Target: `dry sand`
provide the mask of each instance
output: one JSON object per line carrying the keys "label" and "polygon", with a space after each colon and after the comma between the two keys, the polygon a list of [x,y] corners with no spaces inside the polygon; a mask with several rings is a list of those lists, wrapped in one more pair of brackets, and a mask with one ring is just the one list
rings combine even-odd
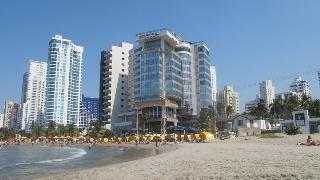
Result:
{"label": "dry sand", "polygon": [[[191,179],[320,179],[320,146],[316,147],[297,146],[296,142],[306,140],[306,135],[299,135],[295,136],[286,136],[280,139],[263,139],[255,137],[239,138],[221,141],[216,139],[213,143],[195,144],[184,143],[178,145],[178,149],[173,151],[142,159],[108,166],[84,170],[46,178],[51,180],[62,179],[116,179],[114,180],[123,179],[156,179],[160,180],[169,179],[174,179],[178,180]],[[312,135],[313,139],[320,139],[320,134]]]}

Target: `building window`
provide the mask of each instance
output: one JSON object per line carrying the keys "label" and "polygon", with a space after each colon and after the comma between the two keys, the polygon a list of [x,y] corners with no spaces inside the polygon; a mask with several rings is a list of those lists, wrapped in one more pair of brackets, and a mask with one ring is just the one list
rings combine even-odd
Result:
{"label": "building window", "polygon": [[124,93],[121,93],[121,95],[124,95]]}
{"label": "building window", "polygon": [[124,75],[121,76],[124,77]]}
{"label": "building window", "polygon": [[125,106],[121,105],[122,108]]}
{"label": "building window", "polygon": [[121,82],[124,83],[124,81]]}
{"label": "building window", "polygon": [[121,53],[124,54],[124,52]]}
{"label": "building window", "polygon": [[124,66],[124,63],[122,63],[122,66]]}
{"label": "building window", "polygon": [[124,101],[124,99],[121,99],[121,101]]}
{"label": "building window", "polygon": [[124,60],[124,58],[121,59]]}
{"label": "building window", "polygon": [[124,87],[121,87],[121,89],[124,89]]}
{"label": "building window", "polygon": [[124,69],[122,69],[122,72],[124,72]]}

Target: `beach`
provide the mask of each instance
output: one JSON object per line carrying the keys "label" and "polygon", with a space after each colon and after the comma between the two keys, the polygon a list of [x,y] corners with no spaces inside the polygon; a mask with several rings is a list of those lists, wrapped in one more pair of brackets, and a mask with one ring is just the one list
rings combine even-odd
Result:
{"label": "beach", "polygon": [[[294,136],[286,136],[279,138],[266,139],[257,137],[238,138],[226,140],[216,140],[210,143],[179,143],[176,150],[165,152],[158,155],[132,161],[67,173],[44,178],[48,180],[59,179],[160,179],[227,179],[320,179],[320,147],[298,146],[296,145],[298,141],[303,141],[308,137],[305,135],[298,135]],[[320,134],[312,135],[312,139],[320,139]]]}

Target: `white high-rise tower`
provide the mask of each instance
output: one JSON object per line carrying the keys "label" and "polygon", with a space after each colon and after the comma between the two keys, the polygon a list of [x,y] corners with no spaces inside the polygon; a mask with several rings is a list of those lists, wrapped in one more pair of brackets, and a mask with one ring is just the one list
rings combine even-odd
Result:
{"label": "white high-rise tower", "polygon": [[37,124],[42,126],[44,122],[44,113],[45,93],[46,81],[47,63],[43,62],[30,60],[29,65],[29,70],[25,73],[23,77],[22,94],[21,102],[22,108],[22,112],[21,129],[30,130],[32,122],[36,122]]}
{"label": "white high-rise tower", "polygon": [[210,66],[211,82],[212,99],[212,100],[214,108],[216,106],[217,96],[217,83],[216,74],[216,70],[215,66]]}
{"label": "white high-rise tower", "polygon": [[275,88],[272,84],[272,81],[270,80],[265,80],[260,83],[260,98],[264,100],[266,106],[269,107],[273,102],[275,98]]}
{"label": "white high-rise tower", "polygon": [[309,83],[305,80],[301,80],[303,79],[300,77],[297,78],[296,77],[290,86],[290,90],[291,92],[295,92],[298,93],[298,96],[303,95],[310,96],[311,94]]}
{"label": "white high-rise tower", "polygon": [[45,112],[46,122],[54,121],[58,124],[74,124],[78,126],[80,109],[81,90],[82,82],[82,61],[83,47],[73,44],[71,40],[63,39],[63,37],[59,35],[55,35],[49,42],[49,50],[48,59],[47,78]]}

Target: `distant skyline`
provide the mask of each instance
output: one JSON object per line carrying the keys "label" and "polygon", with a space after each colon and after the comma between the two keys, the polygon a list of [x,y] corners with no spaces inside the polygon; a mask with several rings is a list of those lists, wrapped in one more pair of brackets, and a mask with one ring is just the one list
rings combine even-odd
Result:
{"label": "distant skyline", "polygon": [[31,1],[6,0],[0,2],[0,36],[2,40],[0,47],[0,84],[0,110],[2,110],[5,100],[14,100],[20,102],[23,74],[28,68],[29,59],[47,61],[48,43],[52,36],[59,34],[79,45],[84,47],[83,74],[83,95],[95,97],[99,97],[99,68],[100,52],[122,42],[127,42],[135,44],[135,34],[161,28],[167,28],[179,34],[185,39],[192,41],[201,40],[207,43],[211,51],[211,60],[217,71],[217,84],[220,91],[224,85],[232,85],[240,94],[240,100],[241,110],[244,110],[245,102],[253,100],[259,92],[259,82],[270,79],[275,87],[276,93],[288,91],[291,83],[295,77],[301,76],[310,83],[312,96],[316,98],[320,98],[320,90],[317,71],[320,67],[320,1],[314,0],[305,1],[295,0],[271,0],[267,1],[245,0],[214,1],[210,0],[190,1],[173,1],[167,0],[150,2],[146,0],[134,1],[104,1],[100,0],[94,1],[64,1],[60,0],[52,1]]}

